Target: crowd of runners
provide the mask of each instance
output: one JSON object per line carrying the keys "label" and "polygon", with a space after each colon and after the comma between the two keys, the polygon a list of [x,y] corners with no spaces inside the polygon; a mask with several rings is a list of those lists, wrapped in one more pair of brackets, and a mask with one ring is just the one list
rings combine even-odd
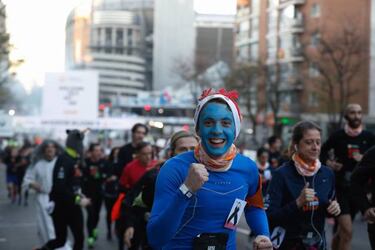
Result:
{"label": "crowd of runners", "polygon": [[[361,108],[358,104],[348,105],[345,116],[346,122],[345,127],[331,134],[326,141],[322,141],[320,127],[310,121],[301,121],[293,128],[291,141],[286,142],[277,136],[271,136],[256,152],[254,162],[241,154],[233,144],[238,135],[241,117],[239,110],[228,91],[202,94],[195,118],[196,127],[194,132],[178,131],[171,136],[165,148],[160,150],[146,140],[150,129],[144,124],[135,124],[131,131],[131,142],[119,147],[113,147],[107,156],[102,144],[94,142],[84,148],[83,142],[85,131],[68,130],[66,142],[64,146],[51,139],[46,139],[37,146],[26,141],[21,148],[10,144],[2,151],[2,163],[6,170],[8,196],[11,203],[26,206],[31,204],[28,195],[31,190],[35,193],[36,217],[41,245],[33,249],[83,249],[84,245],[94,249],[99,234],[106,235],[107,240],[118,240],[118,249],[172,249],[187,245],[195,249],[212,244],[220,249],[233,249],[233,235],[242,210],[252,231],[256,249],[327,249],[329,245],[334,250],[351,249],[352,225],[353,219],[359,211],[368,223],[370,245],[375,249],[375,207],[371,199],[375,190],[375,136],[363,128]],[[335,223],[333,241],[328,243],[325,237],[325,218],[331,218]],[[105,208],[106,232],[98,232],[100,213]],[[73,243],[66,241],[69,228],[73,236]],[[247,170],[241,170],[244,165],[252,166]]]}

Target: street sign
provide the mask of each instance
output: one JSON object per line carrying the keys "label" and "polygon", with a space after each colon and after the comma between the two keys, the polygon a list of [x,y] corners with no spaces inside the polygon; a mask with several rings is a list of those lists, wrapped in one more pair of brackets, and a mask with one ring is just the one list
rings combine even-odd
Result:
{"label": "street sign", "polygon": [[43,101],[42,112],[44,119],[48,119],[52,120],[56,119],[67,120],[95,120],[98,116],[98,93],[99,91],[98,76],[97,72],[89,71],[69,71],[71,72],[55,73],[50,73],[46,74],[45,83],[43,87]]}

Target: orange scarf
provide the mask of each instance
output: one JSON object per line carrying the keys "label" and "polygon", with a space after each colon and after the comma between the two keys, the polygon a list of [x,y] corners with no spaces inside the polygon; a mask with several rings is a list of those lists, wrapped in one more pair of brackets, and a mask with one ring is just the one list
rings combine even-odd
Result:
{"label": "orange scarf", "polygon": [[317,173],[321,166],[321,162],[317,159],[312,165],[307,164],[298,154],[299,153],[295,153],[294,155],[293,153],[292,159],[294,162],[298,173],[303,176],[312,176]]}
{"label": "orange scarf", "polygon": [[223,156],[218,159],[213,159],[204,151],[203,146],[202,147],[200,143],[195,147],[194,151],[194,155],[198,162],[204,165],[207,169],[212,171],[223,172],[228,170],[231,166],[232,162],[235,157],[237,153],[237,149],[235,145],[233,143],[232,145],[229,149]]}

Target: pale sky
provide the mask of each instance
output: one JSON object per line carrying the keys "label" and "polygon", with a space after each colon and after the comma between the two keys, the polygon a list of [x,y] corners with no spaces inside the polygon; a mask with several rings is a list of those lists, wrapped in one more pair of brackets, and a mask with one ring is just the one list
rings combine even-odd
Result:
{"label": "pale sky", "polygon": [[[44,72],[60,72],[64,71],[65,45],[65,23],[68,15],[73,8],[78,5],[88,1],[89,0],[2,0],[7,7],[7,30],[10,35],[11,43],[14,47],[11,53],[11,59],[24,59],[25,63],[17,70],[19,78],[26,88],[30,88],[34,84],[42,84]],[[195,10],[200,13],[221,14],[235,14],[236,0],[195,0]]]}

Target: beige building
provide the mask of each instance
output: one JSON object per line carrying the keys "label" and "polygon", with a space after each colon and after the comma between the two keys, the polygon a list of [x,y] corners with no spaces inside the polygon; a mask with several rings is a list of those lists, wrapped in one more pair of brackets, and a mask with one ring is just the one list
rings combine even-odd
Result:
{"label": "beige building", "polygon": [[95,0],[91,6],[79,6],[72,11],[67,20],[66,27],[66,67],[68,70],[83,69],[95,71],[99,72],[99,95],[100,103],[118,106],[123,105],[130,98],[137,96],[138,92],[150,89],[151,85],[152,73],[151,69],[152,61],[152,42],[149,37],[152,32],[153,1],[147,1],[141,2],[133,0]]}

